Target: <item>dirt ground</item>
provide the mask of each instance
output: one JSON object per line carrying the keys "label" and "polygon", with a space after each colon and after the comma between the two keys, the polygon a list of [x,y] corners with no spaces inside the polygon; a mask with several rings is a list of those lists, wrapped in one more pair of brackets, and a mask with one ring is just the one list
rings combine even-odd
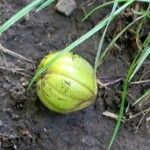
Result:
{"label": "dirt ground", "polygon": [[[103,112],[107,110],[113,112],[117,112],[119,107],[119,92],[121,82],[114,85],[107,90],[103,88],[99,89],[99,94],[96,103],[82,111],[67,115],[59,115],[48,110],[41,104],[36,95],[34,86],[28,91],[24,85],[30,79],[34,72],[35,66],[31,63],[16,58],[7,54],[0,55],[0,138],[0,150],[11,150],[15,149],[20,150],[98,150],[104,150],[107,148],[115,122],[115,121],[102,115]],[[93,27],[109,10],[105,9],[98,12],[83,23],[82,19],[84,15],[84,8],[91,9],[87,4],[78,0],[78,7],[71,16],[67,17],[57,12],[52,6],[38,13],[30,13],[29,16],[22,20],[6,32],[0,37],[0,43],[5,47],[15,52],[33,60],[38,63],[40,59],[50,51],[62,49],[81,35]],[[137,133],[134,133],[139,122],[140,117],[139,117],[122,124],[122,126],[115,143],[113,146],[113,150],[150,150],[150,132],[146,127],[144,120]],[[110,56],[98,70],[98,79],[109,81],[123,77],[127,68],[127,62],[131,59],[129,51],[131,46],[124,42],[124,44],[121,51],[117,50],[113,53]],[[0,24],[10,17],[15,12],[27,4],[31,0],[0,0]],[[96,53],[96,45],[98,41],[98,35],[95,35],[73,51],[84,57],[93,65]],[[148,87],[148,85],[143,85],[141,86],[135,86],[129,90],[133,97],[137,97],[142,90],[142,88]],[[114,27],[113,24],[109,33],[113,32]]]}

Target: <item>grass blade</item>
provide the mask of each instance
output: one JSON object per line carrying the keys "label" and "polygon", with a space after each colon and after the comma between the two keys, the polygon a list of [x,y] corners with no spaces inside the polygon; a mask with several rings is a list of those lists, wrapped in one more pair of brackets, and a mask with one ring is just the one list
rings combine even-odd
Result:
{"label": "grass blade", "polygon": [[133,62],[129,68],[129,69],[123,84],[123,90],[121,94],[121,104],[118,117],[117,122],[115,126],[115,127],[111,140],[111,142],[110,142],[108,150],[110,150],[111,147],[116,137],[120,127],[121,123],[121,119],[123,115],[124,111],[126,97],[128,92],[128,85],[131,80],[137,71],[141,66],[145,59],[147,58],[148,54],[150,54],[150,47],[148,48],[146,48],[140,56],[138,54],[135,58]]}
{"label": "grass blade", "polygon": [[[114,0],[113,1],[107,2],[98,6],[93,9],[91,10],[93,11],[91,11],[84,17],[82,21],[84,21],[96,11],[99,9],[112,4],[114,3]],[[120,2],[127,1],[125,0],[120,0]]]}
{"label": "grass blade", "polygon": [[[122,11],[129,5],[135,1],[133,0],[131,0],[129,1],[116,10],[110,18],[110,16],[106,18],[101,21],[92,29],[78,39],[72,43],[64,49],[62,51],[62,55],[64,52],[68,52],[70,51],[86,40],[89,38],[105,26],[106,26],[107,23],[109,19],[114,20],[112,19],[116,16]],[[36,73],[29,84],[28,89],[29,89],[36,80],[39,75],[41,75],[53,61],[59,57],[59,56],[56,55],[57,58],[54,58],[54,60],[52,60],[43,68]]]}
{"label": "grass blade", "polygon": [[116,35],[109,44],[101,55],[99,61],[98,66],[103,63],[103,62],[107,55],[110,49],[116,42],[121,36],[121,35],[125,33],[128,28],[129,28],[134,24],[145,16],[144,14],[143,16],[141,16],[137,18],[132,22],[126,26],[123,30]]}
{"label": "grass blade", "polygon": [[150,0],[137,0],[141,2],[145,2],[150,3]]}
{"label": "grass blade", "polygon": [[40,11],[51,4],[51,3],[55,1],[56,0],[47,0],[47,1],[40,5],[36,10],[36,12]]}
{"label": "grass blade", "polygon": [[111,139],[111,140],[110,142],[107,150],[110,150],[112,146],[117,135],[121,125],[121,121],[124,113],[125,103],[126,98],[128,91],[128,87],[129,79],[131,75],[133,70],[135,67],[135,63],[137,59],[137,57],[136,57],[133,62],[129,68],[124,81],[123,84],[123,88],[121,94],[121,99],[120,97],[121,102],[120,106],[119,113],[117,120],[117,122],[114,129]]}
{"label": "grass blade", "polygon": [[[101,4],[93,9],[86,15],[85,16],[82,20],[83,21],[84,21],[96,11],[101,8],[105,7],[114,3],[114,0],[112,1],[106,2],[103,4]],[[148,0],[138,0],[136,1],[143,2],[149,2],[150,4],[150,1]],[[127,0],[120,0],[117,2],[127,2]]]}
{"label": "grass blade", "polygon": [[45,0],[34,0],[34,1],[30,3],[22,9],[17,13],[14,15],[7,21],[2,25],[0,27],[0,35],[5,31],[17,21],[21,18],[27,14],[40,4]]}
{"label": "grass blade", "polygon": [[133,71],[129,79],[129,83],[131,81],[133,77],[139,69],[145,60],[150,54],[150,47],[146,47],[143,51],[141,55],[139,57],[136,63],[136,66]]}
{"label": "grass blade", "polygon": [[132,106],[134,106],[143,101],[148,100],[149,100],[150,96],[150,89],[148,89],[145,93],[132,104]]}
{"label": "grass blade", "polygon": [[108,27],[111,21],[111,17],[115,11],[118,5],[118,4],[117,0],[116,0],[113,5],[112,10],[109,16],[110,16],[110,19],[108,21],[103,33],[99,43],[98,49],[95,61],[95,66],[94,68],[95,76],[97,71],[98,65],[99,60],[102,47],[105,37]]}

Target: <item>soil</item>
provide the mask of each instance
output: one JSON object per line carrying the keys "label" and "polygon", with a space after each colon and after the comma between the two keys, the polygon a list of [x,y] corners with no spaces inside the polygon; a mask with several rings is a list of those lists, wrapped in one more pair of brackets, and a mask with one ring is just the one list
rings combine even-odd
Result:
{"label": "soil", "polygon": [[[7,65],[6,69],[0,69],[0,150],[11,150],[15,149],[20,150],[98,150],[104,150],[107,148],[115,123],[115,121],[102,115],[103,111],[118,112],[119,104],[119,92],[122,81],[113,85],[110,89],[100,88],[98,97],[95,104],[81,111],[72,114],[64,115],[57,114],[46,109],[40,102],[36,95],[34,86],[28,91],[26,85],[34,73],[35,66],[33,64],[6,54],[0,56],[0,65],[3,66]],[[38,64],[39,60],[50,51],[62,49],[93,27],[101,19],[106,15],[109,10],[109,8],[98,12],[94,15],[84,22],[81,21],[84,15],[84,11],[92,8],[93,6],[79,0],[77,1],[78,7],[68,18],[54,9],[54,5],[38,13],[31,13],[26,17],[12,27],[0,37],[0,43],[5,47],[25,57],[32,59]],[[122,124],[121,128],[112,150],[149,150],[150,146],[150,132],[146,127],[145,121],[144,120],[136,134],[135,131],[141,117],[141,116]],[[114,49],[114,51],[98,70],[98,79],[108,82],[124,76],[128,66],[127,63],[131,58],[131,53],[132,47],[122,40],[122,45],[121,50]],[[8,19],[13,14],[27,4],[31,0],[0,0],[0,23],[1,23]],[[93,65],[96,53],[96,46],[98,42],[98,38],[101,34],[101,32],[94,36],[75,49],[74,52],[79,54],[88,60]],[[146,85],[132,87],[129,92],[134,99],[147,87],[150,85]],[[116,23],[113,24],[109,30],[108,37],[114,31]],[[140,73],[144,70],[148,69],[149,65],[147,65]],[[134,107],[133,109],[135,113],[137,111]],[[130,103],[130,97],[127,104]]]}

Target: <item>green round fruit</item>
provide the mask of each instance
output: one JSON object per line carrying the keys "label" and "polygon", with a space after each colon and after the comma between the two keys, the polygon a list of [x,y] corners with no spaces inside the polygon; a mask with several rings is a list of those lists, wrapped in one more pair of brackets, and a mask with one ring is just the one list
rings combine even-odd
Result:
{"label": "green round fruit", "polygon": [[39,97],[46,107],[53,111],[60,113],[68,113],[83,109],[91,104],[95,101],[97,93],[97,86],[96,79],[93,68],[92,67],[85,59],[76,54],[69,52],[59,56],[56,60],[53,59],[61,52],[53,52],[55,53],[51,53],[44,57],[38,67],[37,71],[47,65],[49,61],[54,60],[41,77],[38,78],[36,88],[38,97]]}

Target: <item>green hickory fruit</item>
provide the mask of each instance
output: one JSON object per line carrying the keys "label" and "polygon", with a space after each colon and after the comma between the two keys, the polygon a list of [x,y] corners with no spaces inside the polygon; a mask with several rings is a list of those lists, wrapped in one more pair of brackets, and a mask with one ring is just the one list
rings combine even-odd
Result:
{"label": "green hickory fruit", "polygon": [[[36,86],[37,95],[47,108],[53,111],[60,113],[69,113],[80,110],[88,106],[94,102],[96,98],[97,92],[97,86],[96,79],[93,68],[92,67],[85,59],[76,54],[70,53],[72,52],[68,52],[61,55],[56,59],[54,60],[41,77],[38,78]],[[57,53],[61,53],[59,52],[53,52],[55,53],[51,53],[44,57],[38,67],[37,71],[46,65],[50,61],[55,58]]]}

